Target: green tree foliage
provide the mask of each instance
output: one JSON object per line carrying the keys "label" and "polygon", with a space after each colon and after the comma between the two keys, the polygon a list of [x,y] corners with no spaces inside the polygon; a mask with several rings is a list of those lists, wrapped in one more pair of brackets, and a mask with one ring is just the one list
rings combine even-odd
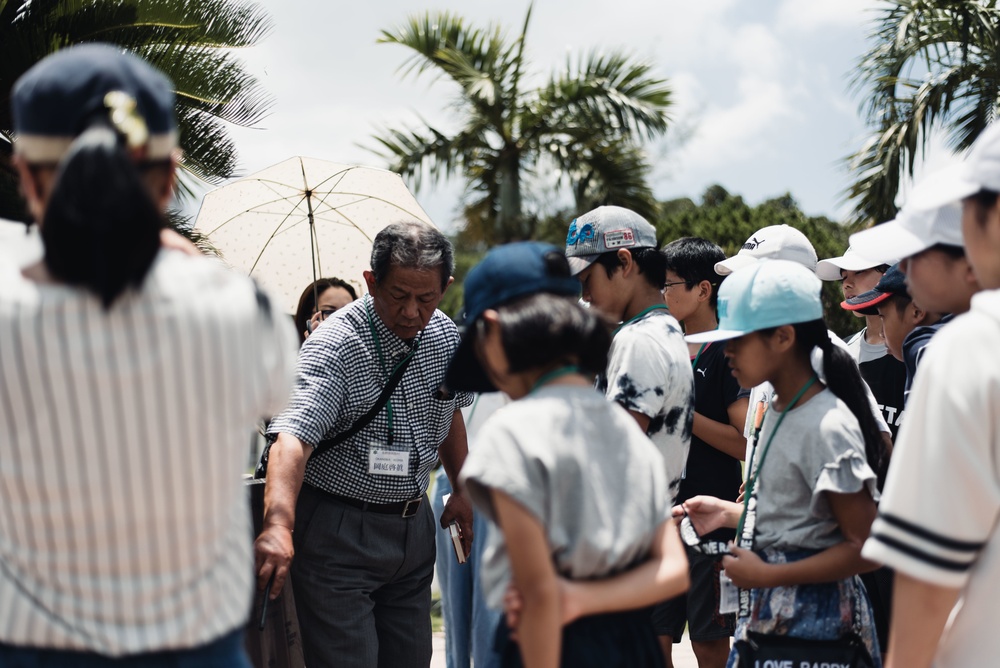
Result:
{"label": "green tree foliage", "polygon": [[[663,245],[683,236],[696,236],[706,238],[720,245],[728,256],[735,254],[755,231],[766,226],[786,224],[803,232],[812,243],[820,259],[842,255],[847,248],[849,232],[847,228],[825,217],[809,217],[802,212],[789,194],[766,201],[756,206],[750,206],[740,196],[731,194],[720,185],[713,185],[705,191],[700,204],[688,199],[678,199],[662,203],[663,212],[656,226],[659,239]],[[840,283],[824,281],[823,296],[825,318],[829,327],[842,336],[858,331],[863,326],[862,321],[838,306],[843,299]]]}
{"label": "green tree foliage", "polygon": [[[728,256],[736,254],[754,232],[766,226],[787,224],[803,232],[812,243],[820,259],[842,255],[847,250],[849,233],[847,228],[825,217],[809,217],[802,212],[790,193],[768,200],[756,206],[749,205],[738,195],[731,194],[720,185],[713,185],[706,190],[699,202],[684,198],[661,202],[659,218],[649,218],[655,224],[661,245],[685,236],[699,236],[719,244]],[[857,331],[863,326],[862,321],[838,306],[843,299],[840,283],[823,281],[824,318],[832,330],[844,337]],[[481,259],[484,253],[459,251],[456,255],[456,283],[448,290],[441,309],[455,317],[460,312],[462,300],[462,281],[467,271]],[[540,220],[535,237],[560,247],[564,246],[568,227],[574,216],[586,209],[577,212],[566,210]]]}
{"label": "green tree foliage", "polygon": [[266,114],[272,100],[229,50],[254,45],[270,31],[270,21],[262,7],[245,0],[0,0],[0,217],[25,220],[26,213],[16,190],[16,176],[10,162],[12,151],[11,88],[19,76],[45,56],[67,46],[89,42],[110,42],[141,56],[166,73],[175,83],[183,169],[179,182],[181,193],[189,196],[198,180],[218,185],[237,173],[237,150],[226,131],[226,124],[253,126]]}
{"label": "green tree foliage", "polygon": [[952,149],[967,149],[984,128],[996,117],[1000,91],[1000,13],[995,0],[893,0],[882,3],[873,21],[871,49],[861,59],[853,82],[864,98],[862,109],[872,134],[848,161],[855,180],[845,193],[854,204],[853,225],[877,224],[894,218],[897,210],[895,200],[902,177],[913,175],[914,161],[925,152],[932,128],[942,128]]}
{"label": "green tree foliage", "polygon": [[531,12],[530,7],[520,33],[512,40],[498,24],[480,28],[449,12],[432,12],[412,17],[391,31],[382,32],[381,42],[405,46],[412,52],[402,69],[405,74],[432,74],[457,86],[458,97],[454,106],[462,118],[460,129],[451,134],[426,124],[420,128],[386,129],[374,138],[391,169],[409,177],[431,180],[459,174],[466,181],[465,212],[466,226],[458,241],[462,247],[482,247],[535,236],[540,214],[526,201],[525,182],[528,175],[552,168],[573,194],[577,210],[586,210],[611,201],[654,217],[657,205],[646,180],[650,167],[639,142],[660,136],[667,128],[670,91],[665,81],[654,75],[652,65],[617,52],[592,51],[571,58],[537,88],[526,87],[529,63],[524,48]]}

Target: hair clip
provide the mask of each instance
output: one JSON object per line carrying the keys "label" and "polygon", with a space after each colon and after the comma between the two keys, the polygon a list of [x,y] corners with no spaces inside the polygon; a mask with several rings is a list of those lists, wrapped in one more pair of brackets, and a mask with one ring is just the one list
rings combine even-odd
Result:
{"label": "hair clip", "polygon": [[135,99],[127,93],[120,91],[109,91],[104,98],[104,104],[108,109],[110,113],[109,117],[112,124],[119,133],[125,138],[128,149],[133,151],[144,148],[149,140],[149,132],[146,122],[138,112]]}

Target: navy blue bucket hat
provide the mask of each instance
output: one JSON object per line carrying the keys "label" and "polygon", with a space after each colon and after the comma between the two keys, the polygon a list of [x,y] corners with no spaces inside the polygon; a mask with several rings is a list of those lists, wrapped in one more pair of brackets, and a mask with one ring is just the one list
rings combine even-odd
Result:
{"label": "navy blue bucket hat", "polygon": [[483,392],[496,390],[475,356],[471,329],[485,311],[526,296],[539,293],[547,293],[572,297],[580,294],[580,282],[570,275],[569,264],[562,250],[542,242],[517,242],[498,247],[490,251],[483,260],[470,271],[464,282],[464,307],[461,323],[464,330],[461,342],[446,372],[445,384],[449,390]]}
{"label": "navy blue bucket hat", "polygon": [[177,144],[173,85],[167,77],[139,58],[107,44],[86,44],[63,49],[43,59],[26,72],[15,84],[11,93],[15,153],[33,164],[56,164],[67,153],[74,139],[83,132],[98,114],[106,114],[114,127],[126,136],[129,149],[139,151],[144,160],[160,160],[168,158]]}

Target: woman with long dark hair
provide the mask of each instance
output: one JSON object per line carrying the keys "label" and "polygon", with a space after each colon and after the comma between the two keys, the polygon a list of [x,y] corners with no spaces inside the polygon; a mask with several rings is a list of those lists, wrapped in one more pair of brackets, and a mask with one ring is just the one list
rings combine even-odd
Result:
{"label": "woman with long dark hair", "polygon": [[249,518],[239,474],[244,464],[246,436],[256,417],[280,410],[290,388],[296,346],[292,328],[251,281],[189,251],[193,248],[165,230],[163,211],[171,197],[176,163],[176,129],[171,82],[143,61],[104,44],[63,49],[32,67],[13,87],[14,161],[25,197],[44,244],[44,259],[20,270],[8,265],[0,270],[0,570],[0,665],[135,666],[247,665],[240,638],[253,586]]}
{"label": "woman with long dark hair", "polygon": [[306,287],[301,294],[294,317],[295,326],[303,343],[317,325],[338,310],[357,299],[356,289],[349,283],[340,278],[330,277],[318,279]]}

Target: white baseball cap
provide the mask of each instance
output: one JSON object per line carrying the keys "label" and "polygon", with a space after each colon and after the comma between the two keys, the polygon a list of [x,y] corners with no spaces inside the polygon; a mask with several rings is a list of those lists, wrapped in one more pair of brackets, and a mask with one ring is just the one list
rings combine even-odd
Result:
{"label": "white baseball cap", "polygon": [[786,260],[796,262],[812,271],[816,271],[817,255],[811,243],[803,233],[787,224],[764,227],[754,233],[746,242],[736,255],[715,264],[716,273],[725,277],[737,269],[754,264],[761,260]]}
{"label": "white baseball cap", "polygon": [[857,252],[853,247],[849,247],[843,256],[825,259],[818,262],[816,266],[816,276],[822,280],[828,281],[841,280],[842,276],[841,271],[863,271],[885,265],[895,264],[895,260],[888,262],[872,259]]}
{"label": "white baseball cap", "polygon": [[963,161],[931,175],[919,186],[915,188],[905,208],[922,210],[935,209],[943,205],[960,201],[982,190],[1000,192],[1000,123],[991,123],[975,141]]}
{"label": "white baseball cap", "polygon": [[937,208],[921,210],[904,207],[894,220],[851,235],[850,239],[851,247],[869,259],[889,263],[915,255],[938,244],[964,247],[961,225],[962,209],[959,201],[953,201]]}

